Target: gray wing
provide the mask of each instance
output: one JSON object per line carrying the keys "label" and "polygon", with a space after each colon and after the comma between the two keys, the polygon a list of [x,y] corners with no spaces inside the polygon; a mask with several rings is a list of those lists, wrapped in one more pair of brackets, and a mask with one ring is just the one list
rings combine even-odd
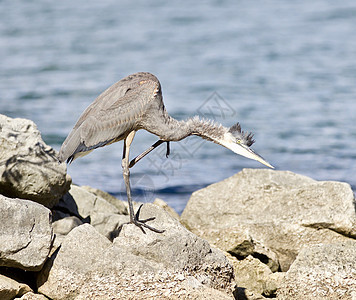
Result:
{"label": "gray wing", "polygon": [[146,105],[151,101],[157,99],[161,100],[161,97],[155,97],[159,94],[161,96],[160,82],[153,74],[141,72],[128,76],[114,84],[97,97],[94,101],[83,113],[68,136],[63,143],[59,153],[59,162],[69,162],[78,157],[87,154],[94,149],[120,140],[125,138],[130,131],[140,129],[138,126],[140,118],[145,112]]}

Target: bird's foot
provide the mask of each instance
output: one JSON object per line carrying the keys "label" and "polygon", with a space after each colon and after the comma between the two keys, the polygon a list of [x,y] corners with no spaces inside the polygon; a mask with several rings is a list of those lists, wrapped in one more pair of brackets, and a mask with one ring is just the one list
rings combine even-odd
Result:
{"label": "bird's foot", "polygon": [[146,233],[144,229],[145,228],[146,228],[157,233],[162,233],[166,230],[160,230],[148,225],[146,223],[155,219],[155,217],[152,217],[142,220],[139,219],[139,215],[143,204],[141,204],[135,215],[133,219],[126,223],[121,224],[117,230],[114,237],[110,239],[112,240],[116,237],[118,236],[122,229],[123,225],[128,224],[133,224],[140,228],[145,235]]}
{"label": "bird's foot", "polygon": [[146,224],[146,223],[155,219],[155,217],[152,217],[142,220],[139,219],[139,215],[143,204],[141,204],[135,215],[134,219],[129,222],[130,223],[134,224],[140,228],[144,234],[146,233],[143,228],[144,227],[148,229],[157,233],[163,233],[164,231],[165,230],[160,230]]}

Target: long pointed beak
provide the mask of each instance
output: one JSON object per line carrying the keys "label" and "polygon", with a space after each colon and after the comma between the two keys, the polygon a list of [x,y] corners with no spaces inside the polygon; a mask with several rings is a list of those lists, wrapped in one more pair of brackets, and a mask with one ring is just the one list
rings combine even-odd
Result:
{"label": "long pointed beak", "polygon": [[236,145],[241,148],[237,152],[232,149],[235,153],[239,154],[246,157],[257,161],[273,169],[275,168],[269,163],[261,156],[255,152],[255,151],[248,147],[243,145]]}
{"label": "long pointed beak", "polygon": [[247,146],[245,145],[235,143],[231,142],[229,143],[223,142],[222,145],[227,148],[238,154],[247,158],[255,160],[273,169],[275,168],[270,164],[262,157],[253,150]]}

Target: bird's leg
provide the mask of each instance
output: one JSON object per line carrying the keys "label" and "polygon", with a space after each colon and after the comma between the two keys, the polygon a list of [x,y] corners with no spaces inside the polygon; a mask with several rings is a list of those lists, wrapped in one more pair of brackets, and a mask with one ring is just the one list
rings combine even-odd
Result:
{"label": "bird's leg", "polygon": [[[145,156],[148,154],[153,150],[164,142],[163,140],[158,140],[157,142],[153,144],[153,145],[130,161],[129,166],[129,168],[131,168],[140,160]],[[166,156],[168,159],[168,157],[170,153],[169,141],[167,141],[167,149]]]}
{"label": "bird's leg", "polygon": [[166,157],[167,159],[170,154],[170,143],[171,142],[167,141],[167,148],[166,153]]}
{"label": "bird's leg", "polygon": [[[130,222],[128,223],[132,223],[137,226],[145,233],[143,227],[158,233],[163,233],[165,230],[159,230],[152,227],[146,224],[146,222],[151,221],[155,219],[155,216],[144,220],[139,220],[139,215],[141,208],[141,206],[135,215],[134,212],[131,193],[130,182],[129,160],[129,156],[130,146],[135,135],[135,131],[131,131],[124,141],[124,147],[122,163],[124,181],[125,181],[126,190],[128,201],[129,208]],[[119,229],[119,233],[122,227],[123,223]]]}
{"label": "bird's leg", "polygon": [[122,162],[123,174],[124,179],[126,188],[126,192],[128,200],[130,218],[130,222],[133,222],[134,218],[134,211],[132,201],[130,183],[129,176],[130,178],[130,173],[129,169],[127,165],[128,164],[128,160],[129,148],[135,134],[133,130],[127,137],[124,141],[123,154]]}

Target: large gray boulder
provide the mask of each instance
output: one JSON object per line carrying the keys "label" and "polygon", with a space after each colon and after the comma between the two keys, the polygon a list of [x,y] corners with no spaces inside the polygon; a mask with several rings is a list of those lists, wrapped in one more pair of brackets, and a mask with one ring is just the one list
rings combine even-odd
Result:
{"label": "large gray boulder", "polygon": [[332,244],[321,244],[303,248],[294,262],[286,274],[285,278],[277,294],[277,299],[293,299],[297,300],[314,299],[356,299],[356,241],[349,241],[344,243]]}
{"label": "large gray boulder", "polygon": [[49,254],[53,237],[51,222],[51,213],[49,209],[37,203],[28,200],[8,198],[0,194],[0,266],[12,267],[32,271],[37,271],[41,269],[45,262]]}
{"label": "large gray boulder", "polygon": [[210,247],[209,243],[193,234],[180,224],[180,222],[170,215],[163,209],[151,204],[147,204],[142,207],[140,218],[145,219],[154,216],[156,219],[150,222],[150,226],[166,231],[161,234],[146,230],[146,234],[142,235],[142,231],[137,226],[129,225],[124,225],[123,229],[120,234],[114,241],[114,245],[133,253],[138,256],[147,258],[164,269],[170,269],[179,272],[183,270],[196,276],[199,274],[200,280],[205,283],[214,288],[225,288],[229,287],[232,276],[232,267],[227,259],[220,250]]}
{"label": "large gray boulder", "polygon": [[9,197],[33,200],[50,208],[54,206],[58,201],[69,189],[71,179],[66,173],[66,168],[65,164],[59,164],[56,158],[56,152],[42,140],[41,135],[33,121],[22,119],[13,119],[0,114],[0,193]]}
{"label": "large gray boulder", "polygon": [[[194,232],[218,247],[239,257],[239,250],[242,254],[247,246],[246,255],[251,255],[268,262],[273,266],[276,255],[282,271],[287,271],[289,267],[303,247],[319,243],[342,242],[356,237],[355,201],[353,192],[348,184],[337,182],[319,182],[307,177],[286,171],[244,169],[243,171],[225,180],[193,193],[181,217],[181,221]],[[260,252],[262,246],[264,253]]]}
{"label": "large gray boulder", "polygon": [[166,231],[160,235],[145,229],[146,235],[138,228],[131,224],[124,225],[119,235],[112,243],[89,224],[84,224],[73,229],[65,238],[59,250],[50,259],[41,272],[38,281],[38,291],[52,299],[173,299],[180,297],[184,299],[232,299],[233,279],[233,270],[231,265],[223,254],[218,250],[211,248],[207,242],[199,238],[184,228],[180,223],[161,208],[151,204],[146,204],[142,207],[141,218],[156,216],[155,220],[149,224]]}

